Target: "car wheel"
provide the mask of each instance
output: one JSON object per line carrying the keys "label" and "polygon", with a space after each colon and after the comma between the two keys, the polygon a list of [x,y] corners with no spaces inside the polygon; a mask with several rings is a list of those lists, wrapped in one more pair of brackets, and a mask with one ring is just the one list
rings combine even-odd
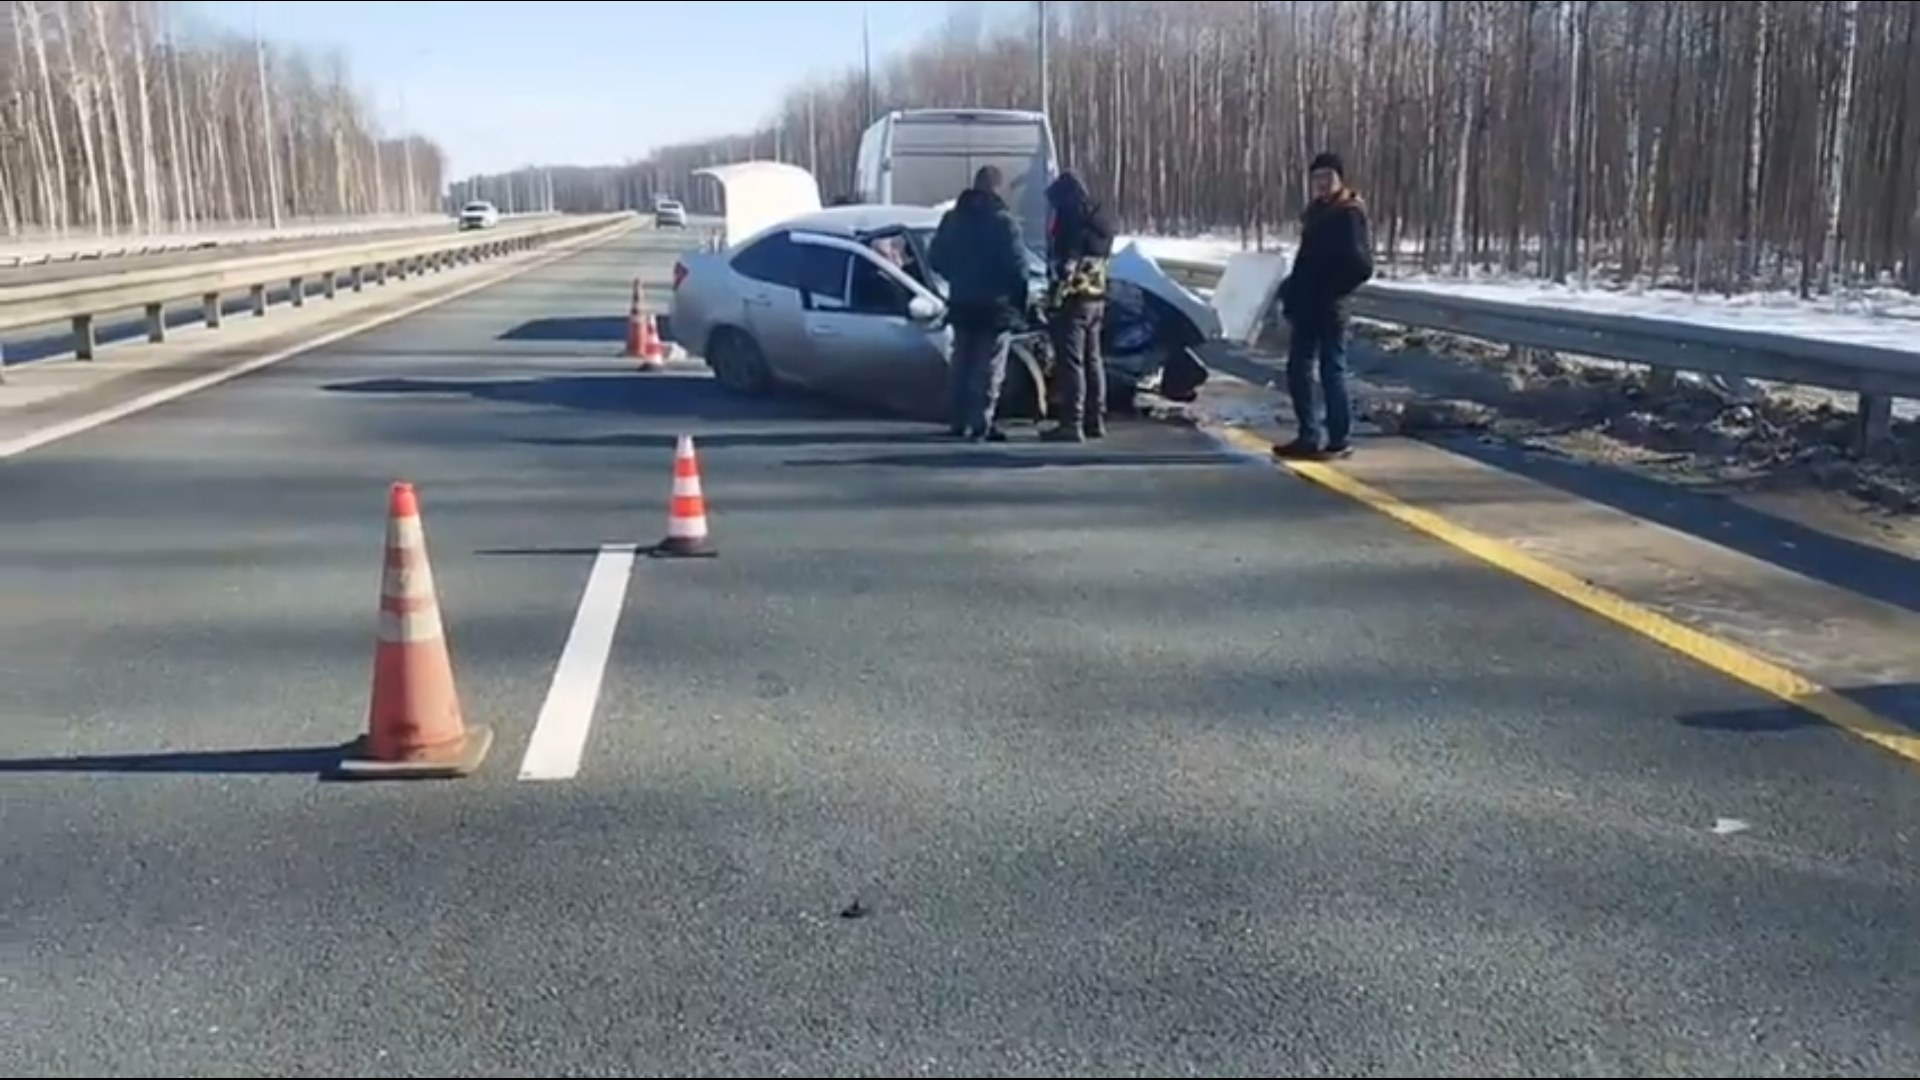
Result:
{"label": "car wheel", "polygon": [[706,350],[707,361],[717,380],[725,389],[742,395],[755,396],[765,394],[772,386],[771,372],[759,347],[749,335],[735,328],[720,328],[712,334]]}

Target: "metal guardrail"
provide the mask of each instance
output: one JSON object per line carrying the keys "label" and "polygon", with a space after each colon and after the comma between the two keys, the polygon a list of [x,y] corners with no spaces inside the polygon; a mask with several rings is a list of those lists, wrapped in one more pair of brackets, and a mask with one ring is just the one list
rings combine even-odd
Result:
{"label": "metal guardrail", "polygon": [[0,332],[69,323],[72,353],[79,360],[92,360],[98,351],[97,321],[106,315],[143,311],[147,342],[164,343],[168,330],[167,307],[180,301],[199,299],[206,327],[221,326],[226,300],[245,290],[253,316],[265,316],[274,293],[284,287],[291,306],[302,306],[314,291],[331,300],[343,286],[357,293],[368,284],[485,260],[636,221],[631,213],[585,217],[556,217],[495,229],[351,244],[320,250],[254,255],[237,254],[233,260],[117,272],[107,268],[99,275],[75,280],[0,287]]}
{"label": "metal guardrail", "polygon": [[[1364,287],[1351,299],[1351,314],[1363,320],[1452,334],[1517,347],[1642,365],[1668,376],[1681,371],[1829,389],[1858,395],[1859,444],[1864,448],[1885,437],[1891,424],[1893,398],[1920,398],[1920,356],[1900,350],[1649,318],[1448,296],[1442,293],[1376,283]],[[1220,281],[1226,264],[1190,259],[1155,259],[1167,274],[1190,288],[1210,289]]]}
{"label": "metal guardrail", "polygon": [[[458,221],[453,216],[423,215],[414,218],[314,224],[278,230],[234,230],[154,235],[95,236],[65,239],[27,240],[0,238],[0,269],[17,269],[87,262],[99,262],[221,248],[239,248],[289,242],[421,232],[441,224],[452,230]],[[502,223],[550,217],[547,213],[502,215]]]}

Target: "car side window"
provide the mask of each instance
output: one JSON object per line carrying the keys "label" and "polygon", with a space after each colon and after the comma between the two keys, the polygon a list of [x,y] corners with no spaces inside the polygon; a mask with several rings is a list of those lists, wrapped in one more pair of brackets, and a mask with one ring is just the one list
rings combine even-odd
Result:
{"label": "car side window", "polygon": [[800,288],[801,246],[793,243],[790,234],[781,232],[767,236],[736,254],[731,261],[731,267],[738,273],[751,279],[789,288]]}
{"label": "car side window", "polygon": [[843,310],[847,308],[849,263],[853,257],[846,251],[815,245],[797,245],[798,269],[798,287],[805,293],[809,306],[816,310]]}
{"label": "car side window", "polygon": [[853,313],[886,316],[904,316],[907,312],[911,295],[908,289],[896,279],[886,274],[874,263],[866,259],[855,259],[853,263],[848,308]]}

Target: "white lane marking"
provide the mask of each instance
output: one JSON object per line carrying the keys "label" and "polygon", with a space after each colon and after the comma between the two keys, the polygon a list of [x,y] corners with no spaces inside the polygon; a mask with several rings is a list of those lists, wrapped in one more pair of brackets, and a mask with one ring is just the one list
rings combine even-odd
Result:
{"label": "white lane marking", "polygon": [[504,273],[486,276],[474,282],[362,322],[304,340],[288,348],[162,388],[106,408],[36,430],[9,441],[0,441],[0,462],[58,441],[78,435],[282,362],[289,359],[399,321],[482,290],[506,282],[568,256],[618,237],[589,234],[585,243],[556,245],[545,257],[506,267]]}
{"label": "white lane marking", "polygon": [[590,571],[574,620],[521,765],[519,781],[567,780],[578,774],[637,553],[635,545],[602,546]]}

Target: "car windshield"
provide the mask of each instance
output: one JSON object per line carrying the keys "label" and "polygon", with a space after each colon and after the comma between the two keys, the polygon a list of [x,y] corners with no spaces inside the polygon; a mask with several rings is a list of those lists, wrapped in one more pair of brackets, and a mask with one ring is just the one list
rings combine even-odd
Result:
{"label": "car windshield", "polygon": [[[932,271],[925,259],[925,252],[929,249],[935,230],[931,228],[907,229],[907,233],[920,256],[920,261],[930,282],[943,297],[947,291],[947,283]],[[1046,267],[1039,254],[1030,248],[1023,248],[1026,258],[1029,277],[1044,284],[1046,276]]]}

